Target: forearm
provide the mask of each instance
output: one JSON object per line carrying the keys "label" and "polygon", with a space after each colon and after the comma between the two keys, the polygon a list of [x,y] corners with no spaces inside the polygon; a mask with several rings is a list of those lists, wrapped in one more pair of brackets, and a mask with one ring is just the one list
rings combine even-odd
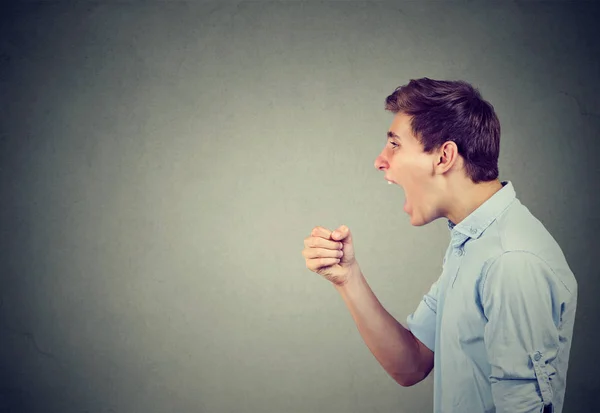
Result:
{"label": "forearm", "polygon": [[422,380],[426,376],[429,369],[422,365],[420,348],[414,335],[386,311],[372,291],[357,264],[355,272],[343,286],[335,286],[349,309],[360,333],[367,346],[381,365],[396,382],[403,386],[410,386]]}

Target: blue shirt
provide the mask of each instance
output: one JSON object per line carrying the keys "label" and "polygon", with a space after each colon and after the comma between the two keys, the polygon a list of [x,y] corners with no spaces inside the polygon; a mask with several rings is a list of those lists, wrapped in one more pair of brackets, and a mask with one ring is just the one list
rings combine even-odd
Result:
{"label": "blue shirt", "polygon": [[504,181],[501,189],[456,226],[448,220],[452,238],[445,255],[442,274],[407,320],[408,327],[421,342],[434,352],[434,413],[511,413],[552,411],[558,413],[562,411],[577,299],[577,282],[559,246],[543,225],[516,197],[512,182]]}

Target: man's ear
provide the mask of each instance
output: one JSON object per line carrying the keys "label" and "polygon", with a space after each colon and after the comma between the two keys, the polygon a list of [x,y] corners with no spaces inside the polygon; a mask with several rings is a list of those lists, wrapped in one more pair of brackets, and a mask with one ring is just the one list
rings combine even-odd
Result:
{"label": "man's ear", "polygon": [[436,154],[435,163],[434,167],[437,174],[443,174],[449,171],[454,165],[458,165],[459,161],[459,155],[458,148],[455,142],[450,141],[446,141],[437,149]]}

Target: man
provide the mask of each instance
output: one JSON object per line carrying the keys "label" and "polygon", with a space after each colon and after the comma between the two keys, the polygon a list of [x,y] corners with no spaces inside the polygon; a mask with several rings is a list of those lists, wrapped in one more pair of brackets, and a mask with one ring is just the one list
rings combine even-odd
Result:
{"label": "man", "polygon": [[426,378],[434,367],[434,411],[459,413],[504,412],[562,412],[566,378],[577,300],[577,284],[560,248],[544,227],[516,197],[512,182],[498,180],[500,124],[492,106],[468,83],[460,81],[439,81],[423,78],[396,89],[386,100],[386,110],[395,114],[384,148],[375,161],[375,167],[385,173],[385,179],[404,188],[406,201],[403,207],[413,226],[421,226],[443,217],[448,220],[450,242],[443,261],[443,272],[403,326],[384,309],[368,285],[355,258],[351,232],[346,225],[332,231],[316,226],[305,241],[303,253],[308,268],[331,281],[347,305],[363,339],[383,368],[402,386],[411,386]]}

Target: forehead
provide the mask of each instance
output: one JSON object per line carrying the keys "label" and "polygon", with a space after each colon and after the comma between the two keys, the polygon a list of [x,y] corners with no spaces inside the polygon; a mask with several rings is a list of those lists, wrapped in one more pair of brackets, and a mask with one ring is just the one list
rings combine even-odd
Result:
{"label": "forehead", "polygon": [[412,141],[417,142],[416,138],[413,134],[411,126],[411,117],[399,111],[394,117],[392,122],[390,126],[389,132],[396,135],[403,141]]}

